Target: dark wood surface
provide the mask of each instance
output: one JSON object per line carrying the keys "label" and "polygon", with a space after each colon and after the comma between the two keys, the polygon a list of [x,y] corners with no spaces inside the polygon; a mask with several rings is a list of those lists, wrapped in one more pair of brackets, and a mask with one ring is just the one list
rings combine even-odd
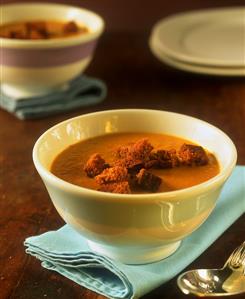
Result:
{"label": "dark wood surface", "polygon": [[[120,108],[151,108],[172,111],[186,114],[203,119],[220,128],[232,138],[238,150],[238,163],[245,166],[245,80],[241,78],[225,78],[190,74],[172,69],[162,64],[155,59],[148,48],[149,29],[137,32],[129,31],[106,32],[100,42],[94,59],[86,74],[102,78],[108,85],[108,96],[104,102],[95,106],[60,115],[33,121],[21,121],[5,111],[0,110],[0,298],[23,299],[58,298],[65,299],[69,298],[100,299],[104,297],[79,286],[60,275],[42,268],[39,261],[25,254],[23,244],[24,239],[29,236],[56,229],[63,225],[63,221],[58,215],[51,202],[44,186],[33,165],[31,154],[35,140],[49,127],[65,119],[85,113],[107,109]],[[218,267],[222,265],[232,250],[242,242],[245,235],[244,216],[238,220],[195,261],[187,268],[210,267]],[[183,298],[189,298],[178,291],[175,278],[144,297],[144,299]]]}

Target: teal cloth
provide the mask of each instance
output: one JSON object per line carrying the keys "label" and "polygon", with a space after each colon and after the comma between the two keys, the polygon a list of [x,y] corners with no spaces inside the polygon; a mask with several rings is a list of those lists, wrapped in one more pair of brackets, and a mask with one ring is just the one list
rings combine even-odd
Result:
{"label": "teal cloth", "polygon": [[[207,220],[202,226],[183,241],[179,249],[171,256],[158,262],[144,265],[126,265],[96,254],[91,251],[86,242],[86,240],[77,233],[70,227],[66,225],[57,231],[51,231],[41,235],[27,238],[24,244],[27,246],[26,252],[40,259],[44,268],[56,271],[79,284],[94,291],[110,298],[124,298],[128,299],[140,297],[166,282],[178,274],[204,251],[238,218],[245,212],[245,167],[237,166],[225,186],[214,210]],[[213,265],[218,267],[223,265]]]}
{"label": "teal cloth", "polygon": [[65,90],[43,95],[30,98],[24,98],[18,99],[10,97],[1,92],[0,97],[0,107],[8,112],[12,113],[20,119],[33,119],[40,118],[68,111],[74,110],[80,107],[93,105],[98,103],[104,100],[106,96],[107,92],[107,88],[103,81],[83,75],[81,75],[75,79],[70,82]]}

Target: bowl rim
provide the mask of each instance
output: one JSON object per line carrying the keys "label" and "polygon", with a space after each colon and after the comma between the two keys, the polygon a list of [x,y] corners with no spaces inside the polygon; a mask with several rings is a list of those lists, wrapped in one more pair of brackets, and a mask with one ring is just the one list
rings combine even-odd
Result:
{"label": "bowl rim", "polygon": [[86,14],[92,18],[94,18],[98,21],[99,27],[93,32],[89,32],[84,34],[77,35],[73,37],[56,38],[54,43],[54,39],[50,39],[46,40],[45,39],[39,40],[26,40],[6,38],[0,37],[0,43],[2,48],[12,48],[21,49],[50,48],[54,48],[72,46],[91,41],[99,37],[104,30],[105,26],[104,19],[98,14],[91,10],[81,7],[73,5],[65,4],[50,2],[49,3],[43,2],[24,2],[20,3],[9,3],[0,5],[0,9],[7,9],[13,7],[37,6],[50,7],[58,7],[66,9],[75,9]]}
{"label": "bowl rim", "polygon": [[[207,192],[215,186],[217,188],[226,181],[235,167],[237,159],[237,151],[233,142],[227,134],[215,126],[207,122],[194,117],[179,113],[164,110],[146,109],[139,109],[118,109],[104,110],[85,114],[70,118],[58,123],[47,130],[38,138],[34,145],[32,153],[33,161],[36,168],[41,177],[46,179],[45,180],[49,183],[62,190],[73,194],[94,197],[101,200],[108,201],[122,200],[126,202],[134,202],[134,200],[148,202],[154,199],[159,199],[159,195],[161,199],[173,199],[179,196],[186,196],[189,194],[193,195]],[[127,194],[111,193],[90,189],[73,184],[59,178],[50,172],[47,168],[43,166],[38,157],[38,148],[44,136],[54,129],[66,123],[85,117],[108,113],[108,114],[115,113],[140,112],[151,113],[166,113],[176,117],[177,115],[198,121],[215,130],[225,138],[231,148],[232,154],[232,161],[225,167],[215,176],[208,180],[196,185],[190,187],[172,191],[141,194]]]}

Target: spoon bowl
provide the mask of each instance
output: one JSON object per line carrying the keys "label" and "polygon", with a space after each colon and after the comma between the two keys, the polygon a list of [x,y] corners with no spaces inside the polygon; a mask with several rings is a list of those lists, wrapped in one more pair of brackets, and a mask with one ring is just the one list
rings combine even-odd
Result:
{"label": "spoon bowl", "polygon": [[178,277],[177,283],[182,292],[186,294],[193,294],[200,297],[209,296],[225,296],[234,295],[238,294],[245,293],[245,241],[239,247],[235,249],[225,264],[223,268],[219,269],[203,269],[191,270],[186,272],[182,274]]}

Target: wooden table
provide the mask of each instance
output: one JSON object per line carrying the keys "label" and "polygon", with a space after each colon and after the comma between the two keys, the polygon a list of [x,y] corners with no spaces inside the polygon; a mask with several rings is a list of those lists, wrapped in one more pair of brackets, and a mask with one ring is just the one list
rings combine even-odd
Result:
{"label": "wooden table", "polygon": [[[173,111],[186,114],[203,119],[220,128],[232,138],[237,147],[238,153],[238,163],[245,165],[245,84],[243,78],[221,78],[190,74],[172,69],[163,65],[154,58],[149,49],[147,43],[149,32],[140,33],[126,32],[122,33],[106,33],[100,42],[93,62],[86,74],[102,78],[108,85],[108,95],[105,101],[99,105],[56,116],[34,121],[21,121],[5,111],[0,110],[0,260],[0,298],[36,299],[45,298],[56,299],[80,298],[87,299],[100,299],[104,297],[79,286],[60,275],[42,268],[39,261],[24,252],[23,242],[26,237],[58,228],[64,224],[52,204],[45,188],[33,165],[31,153],[35,140],[49,127],[65,119],[78,115],[94,111],[117,108],[150,108]],[[187,268],[208,267],[217,267],[222,265],[232,250],[242,242],[245,234],[244,216],[238,220],[210,247],[195,261]],[[183,298],[188,298],[179,291],[176,285],[176,277],[169,282],[144,297],[144,299]]]}

